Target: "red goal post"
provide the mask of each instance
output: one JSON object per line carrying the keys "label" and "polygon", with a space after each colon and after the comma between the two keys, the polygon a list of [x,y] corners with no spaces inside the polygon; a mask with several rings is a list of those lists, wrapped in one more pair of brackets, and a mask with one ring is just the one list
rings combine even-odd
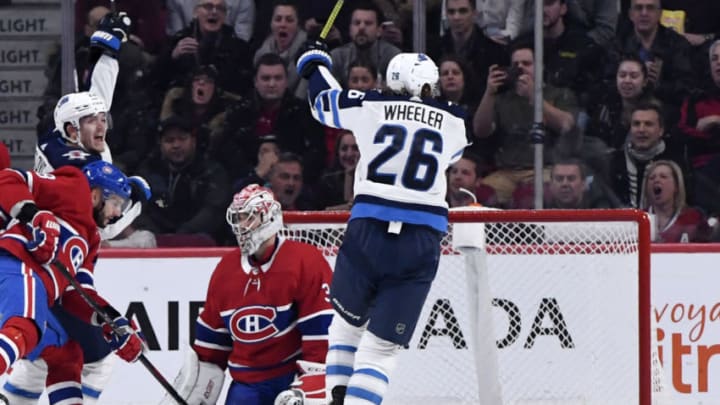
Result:
{"label": "red goal post", "polygon": [[[442,243],[442,256],[437,276],[422,312],[411,343],[401,354],[398,368],[392,376],[385,404],[443,404],[648,404],[664,402],[664,374],[658,359],[651,317],[650,286],[650,220],[644,212],[637,210],[471,210],[450,213],[450,229]],[[348,212],[285,212],[286,237],[312,243],[320,248],[332,265],[341,242]]]}

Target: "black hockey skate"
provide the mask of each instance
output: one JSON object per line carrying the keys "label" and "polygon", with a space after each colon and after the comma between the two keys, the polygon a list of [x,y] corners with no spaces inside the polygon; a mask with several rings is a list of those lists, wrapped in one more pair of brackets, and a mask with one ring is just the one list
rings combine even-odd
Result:
{"label": "black hockey skate", "polygon": [[332,388],[331,393],[332,399],[329,405],[343,405],[344,403],[344,399],[346,392],[347,388],[348,387],[343,385],[339,385]]}

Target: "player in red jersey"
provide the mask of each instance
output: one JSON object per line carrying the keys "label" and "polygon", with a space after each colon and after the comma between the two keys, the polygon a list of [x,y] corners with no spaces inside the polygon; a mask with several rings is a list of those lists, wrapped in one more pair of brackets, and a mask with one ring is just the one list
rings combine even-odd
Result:
{"label": "player in red jersey", "polygon": [[[283,226],[280,204],[269,189],[253,184],[236,194],[227,211],[227,221],[237,237],[239,248],[225,255],[217,265],[210,280],[205,305],[197,320],[195,340],[189,357],[175,381],[176,388],[189,403],[216,403],[222,387],[225,368],[229,369],[232,380],[225,404],[273,405],[277,396],[282,393],[278,403],[287,404],[297,403],[314,404],[324,403],[324,361],[327,350],[327,334],[332,312],[328,297],[332,273],[328,263],[317,248],[304,243],[287,240],[277,234]],[[165,403],[175,403],[167,397]]]}
{"label": "player in red jersey", "polygon": [[0,142],[0,169],[4,169],[10,167],[11,163],[10,156],[8,149],[4,143]]}
{"label": "player in red jersey", "polygon": [[[104,160],[88,164],[83,170],[72,167],[65,167],[44,175],[10,169],[0,171],[0,222],[5,229],[0,235],[0,376],[18,359],[24,357],[34,360],[41,356],[49,362],[56,361],[69,367],[58,368],[58,373],[76,375],[77,386],[68,386],[57,392],[69,403],[81,403],[80,367],[70,367],[77,362],[68,361],[67,351],[63,351],[65,358],[57,358],[56,354],[67,341],[67,335],[49,309],[58,302],[71,314],[89,323],[102,324],[94,312],[56,266],[56,262],[62,263],[78,282],[114,319],[115,324],[127,333],[119,337],[108,331],[108,338],[119,356],[128,361],[135,361],[142,351],[142,341],[128,321],[113,309],[95,290],[93,284],[93,271],[100,240],[98,230],[120,214],[128,201],[131,190],[126,175]],[[64,382],[68,376],[49,376],[48,385],[54,377]],[[83,358],[78,346],[74,353]],[[59,398],[51,398],[51,402],[58,402]]]}

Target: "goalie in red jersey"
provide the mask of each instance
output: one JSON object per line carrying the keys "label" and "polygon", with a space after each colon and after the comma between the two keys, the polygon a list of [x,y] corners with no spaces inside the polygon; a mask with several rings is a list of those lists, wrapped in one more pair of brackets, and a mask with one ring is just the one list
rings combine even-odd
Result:
{"label": "goalie in red jersey", "polygon": [[[332,273],[329,265],[318,249],[308,244],[284,239],[278,233],[283,225],[280,204],[269,189],[253,184],[236,194],[227,211],[226,218],[238,240],[239,248],[225,255],[217,265],[210,280],[205,305],[197,320],[195,340],[187,360],[175,381],[175,387],[188,403],[214,404],[220,395],[226,367],[232,379],[225,403],[255,405],[324,404],[324,361],[328,347],[327,337],[332,311],[328,296]],[[166,397],[164,403],[174,403],[171,398]]]}

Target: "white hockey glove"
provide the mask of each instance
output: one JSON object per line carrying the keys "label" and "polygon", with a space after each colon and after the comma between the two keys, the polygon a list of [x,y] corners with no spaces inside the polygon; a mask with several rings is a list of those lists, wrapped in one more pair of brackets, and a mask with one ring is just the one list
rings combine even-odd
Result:
{"label": "white hockey glove", "polygon": [[325,390],[325,364],[306,361],[298,359],[297,364],[299,371],[298,375],[291,385],[289,389],[281,392],[275,399],[274,405],[327,405]]}
{"label": "white hockey glove", "polygon": [[[182,367],[174,381],[173,386],[181,397],[189,404],[194,405],[215,405],[221,392],[223,386],[225,375],[224,371],[217,365],[209,362],[200,361],[195,351],[190,349],[186,355],[185,361]],[[175,405],[178,403],[167,393],[159,405]]]}

